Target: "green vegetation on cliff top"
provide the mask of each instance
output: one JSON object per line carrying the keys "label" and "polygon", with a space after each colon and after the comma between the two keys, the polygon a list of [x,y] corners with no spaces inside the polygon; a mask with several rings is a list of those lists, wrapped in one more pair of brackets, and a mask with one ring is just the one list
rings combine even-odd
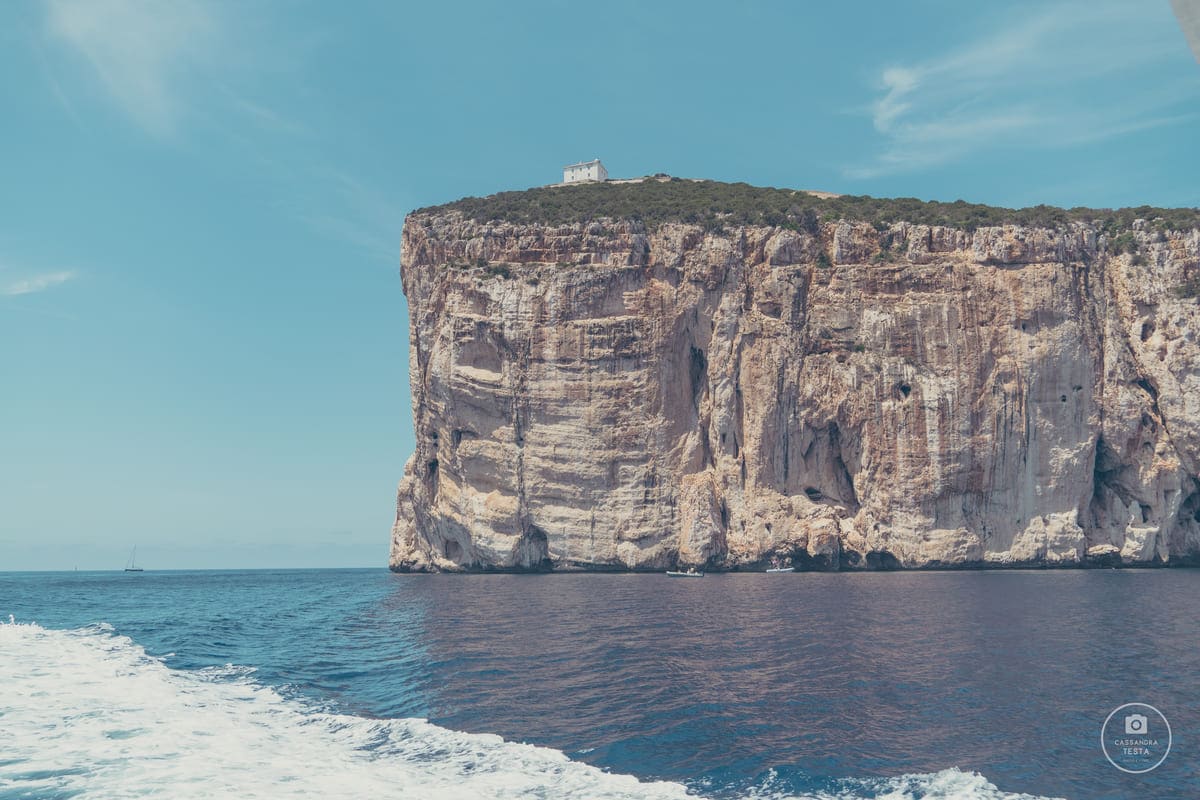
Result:
{"label": "green vegetation on cliff top", "polygon": [[1145,206],[1119,209],[1060,208],[1042,205],[1017,210],[958,201],[951,203],[904,198],[889,199],[846,195],[826,199],[801,191],[711,181],[665,180],[648,179],[639,183],[590,183],[504,192],[481,198],[466,198],[439,206],[420,209],[416,213],[456,210],[481,223],[496,220],[514,223],[565,224],[599,218],[640,220],[651,228],[668,221],[699,224],[711,229],[732,225],[765,225],[796,229],[813,229],[818,222],[849,220],[870,222],[880,228],[899,221],[972,230],[982,226],[1012,224],[1059,229],[1073,222],[1090,223],[1109,233],[1130,228],[1135,219],[1145,219],[1156,229],[1200,229],[1200,208],[1163,209]]}

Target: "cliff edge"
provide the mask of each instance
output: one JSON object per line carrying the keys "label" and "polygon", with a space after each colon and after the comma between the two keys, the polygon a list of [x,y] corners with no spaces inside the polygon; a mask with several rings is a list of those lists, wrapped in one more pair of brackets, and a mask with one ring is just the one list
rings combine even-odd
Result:
{"label": "cliff edge", "polygon": [[393,570],[753,568],[780,554],[804,567],[826,569],[998,565],[1177,564],[1200,560],[1200,212],[1193,210],[990,209],[980,206],[836,197],[708,182],[650,181],[643,184],[572,186],[472,199],[411,213],[404,226],[401,271],[411,315],[410,365],[416,445],[400,483],[390,562]]}

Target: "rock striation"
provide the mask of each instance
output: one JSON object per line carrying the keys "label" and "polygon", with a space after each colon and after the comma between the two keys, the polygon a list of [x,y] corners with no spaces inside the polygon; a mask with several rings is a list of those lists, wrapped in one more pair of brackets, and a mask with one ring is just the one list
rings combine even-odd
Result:
{"label": "rock striation", "polygon": [[416,446],[400,484],[389,564],[395,570],[751,568],[783,555],[805,569],[1195,563],[1200,549],[1200,304],[1184,290],[1200,273],[1200,230],[1139,219],[1120,232],[1082,221],[1041,228],[1008,224],[964,229],[940,225],[807,219],[804,225],[700,224],[597,218],[574,223],[481,221],[449,206],[410,214],[404,226],[401,271],[410,311],[410,366]]}

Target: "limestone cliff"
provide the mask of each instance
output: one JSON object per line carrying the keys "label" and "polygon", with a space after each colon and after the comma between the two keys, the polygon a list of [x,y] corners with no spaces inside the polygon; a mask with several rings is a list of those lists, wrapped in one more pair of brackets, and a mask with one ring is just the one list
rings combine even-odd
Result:
{"label": "limestone cliff", "polygon": [[1200,556],[1200,307],[1193,295],[1200,270],[1200,230],[1147,218],[1122,228],[1071,219],[1043,227],[1008,224],[954,227],[897,220],[883,224],[805,213],[798,224],[751,224],[608,218],[572,222],[487,220],[452,206],[410,214],[403,231],[402,276],[411,314],[411,378],[416,446],[400,485],[390,564],[396,570],[529,569],[660,569],[680,564],[747,569],[782,554],[809,568],[929,567],[992,564],[1182,563]]}

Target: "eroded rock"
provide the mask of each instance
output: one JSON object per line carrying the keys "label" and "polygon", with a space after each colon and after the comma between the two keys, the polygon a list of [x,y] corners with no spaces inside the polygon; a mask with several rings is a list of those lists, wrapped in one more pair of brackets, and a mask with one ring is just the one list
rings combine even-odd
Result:
{"label": "eroded rock", "polygon": [[411,314],[411,378],[417,445],[400,486],[390,565],[397,570],[663,568],[671,566],[751,567],[779,554],[811,568],[873,568],[1037,563],[1078,564],[1092,559],[1176,563],[1200,555],[1200,305],[1171,292],[1200,266],[1200,233],[1135,229],[1136,253],[1108,254],[1104,235],[1081,223],[1057,230],[1000,226],[973,231],[900,223],[883,232],[866,223],[839,222],[800,232],[769,227],[733,227],[718,231],[674,222],[649,231],[634,221],[541,226],[474,222],[453,211],[411,215],[404,230],[402,274]]}

